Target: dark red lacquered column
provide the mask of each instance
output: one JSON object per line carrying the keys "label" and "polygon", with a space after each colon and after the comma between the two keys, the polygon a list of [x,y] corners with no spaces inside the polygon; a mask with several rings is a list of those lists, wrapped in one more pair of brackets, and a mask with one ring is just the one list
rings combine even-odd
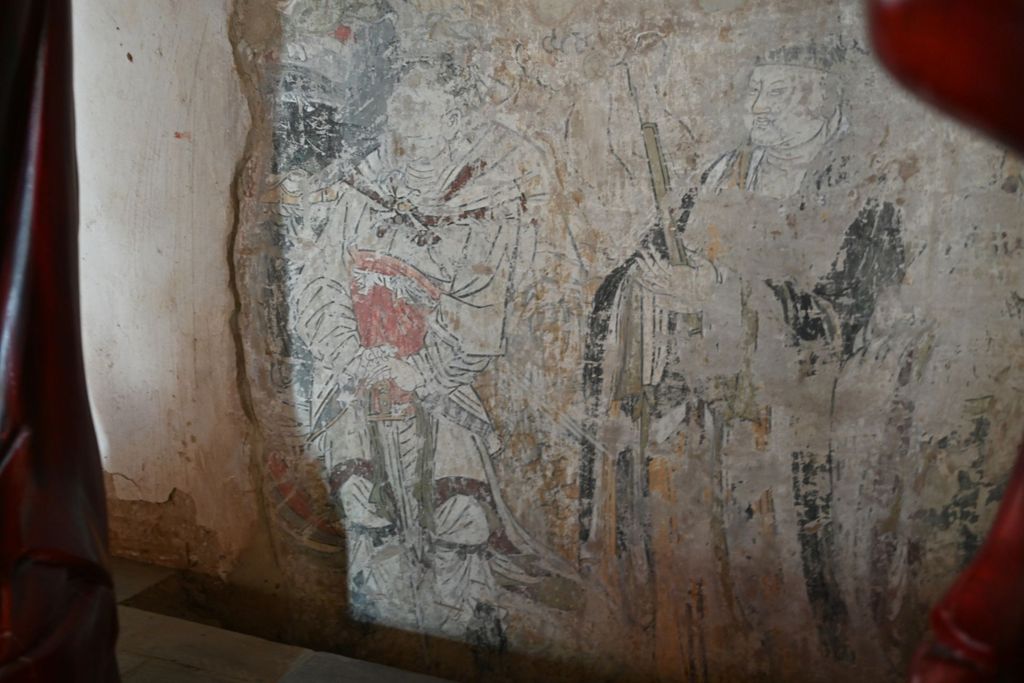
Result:
{"label": "dark red lacquered column", "polygon": [[31,682],[117,681],[114,648],[116,633],[115,602],[106,563],[106,514],[99,459],[86,393],[80,341],[78,293],[77,204],[69,0],[4,0],[0,13],[0,381],[0,683]]}
{"label": "dark red lacquered column", "polygon": [[875,51],[885,66],[904,86],[938,107],[1020,151],[1024,151],[1024,43],[1024,0],[869,0],[869,21]]}
{"label": "dark red lacquered column", "polygon": [[[949,113],[1024,154],[1024,0],[869,0],[869,22],[875,50],[884,65],[909,89]],[[979,683],[993,681],[1024,681],[1024,452],[1022,448],[991,532],[976,557],[934,609],[931,616],[932,638],[921,646],[912,665],[911,680],[915,683]]]}

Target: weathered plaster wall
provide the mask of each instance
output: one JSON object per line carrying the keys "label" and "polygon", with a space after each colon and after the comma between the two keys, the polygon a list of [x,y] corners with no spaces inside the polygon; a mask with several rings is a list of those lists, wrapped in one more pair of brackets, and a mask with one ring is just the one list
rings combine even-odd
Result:
{"label": "weathered plaster wall", "polygon": [[[1021,423],[1020,164],[904,97],[873,64],[856,2],[582,2],[290,1],[240,3],[235,45],[257,120],[243,185],[238,249],[243,337],[255,415],[266,447],[259,465],[280,569],[317,610],[344,609],[356,623],[331,621],[339,647],[453,677],[528,680],[534,675],[514,654],[558,662],[588,680],[900,680],[929,605],[975,550],[999,498]],[[668,185],[660,206],[651,187],[659,168],[640,124],[656,123]],[[458,642],[470,644],[472,675],[452,664]],[[684,265],[674,264],[670,244],[679,237]]]}
{"label": "weathered plaster wall", "polygon": [[249,473],[248,438],[238,390],[235,348],[230,326],[234,303],[229,284],[229,240],[234,220],[230,189],[248,128],[247,111],[241,95],[227,33],[229,6],[227,0],[182,3],[171,0],[83,0],[74,3],[77,112],[81,198],[82,300],[88,379],[109,482],[114,550],[178,566],[197,566],[211,572],[229,569],[251,535],[257,508]]}
{"label": "weathered plaster wall", "polygon": [[[268,635],[464,680],[900,680],[930,604],[974,551],[998,503],[1021,422],[1021,174],[1018,162],[904,97],[872,64],[856,2],[635,1],[253,0],[198,5],[93,0],[76,5],[85,318],[90,380],[124,550],[221,574],[245,589],[225,602],[248,622],[272,614]],[[656,124],[669,187],[659,208],[641,122]],[[673,265],[662,223],[678,226],[689,265]],[[238,344],[233,343],[234,283],[238,294]]]}

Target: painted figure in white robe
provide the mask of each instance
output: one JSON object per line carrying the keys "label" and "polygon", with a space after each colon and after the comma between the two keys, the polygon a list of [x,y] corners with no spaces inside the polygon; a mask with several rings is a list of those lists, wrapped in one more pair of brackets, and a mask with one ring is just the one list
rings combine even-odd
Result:
{"label": "painted figure in white robe", "polygon": [[466,84],[438,67],[418,64],[406,72],[389,103],[389,124],[378,148],[354,169],[338,171],[306,192],[305,250],[292,304],[293,326],[313,357],[313,387],[308,405],[310,437],[321,453],[348,532],[350,601],[358,616],[374,622],[500,646],[505,640],[499,588],[533,583],[559,562],[533,542],[508,512],[492,464],[502,451],[501,441],[473,384],[495,358],[504,354],[508,304],[533,258],[535,226],[546,188],[541,155],[522,137],[498,123],[474,122],[466,101]]}

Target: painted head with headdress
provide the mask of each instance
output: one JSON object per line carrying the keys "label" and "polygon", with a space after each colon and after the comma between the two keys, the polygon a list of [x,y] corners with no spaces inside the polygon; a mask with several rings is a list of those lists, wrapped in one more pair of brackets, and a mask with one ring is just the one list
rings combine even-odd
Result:
{"label": "painted head with headdress", "polygon": [[788,150],[796,151],[816,141],[827,141],[840,132],[843,126],[842,93],[838,79],[830,70],[846,56],[842,45],[813,44],[776,48],[765,53],[757,59],[745,97],[745,119],[753,146],[769,149],[783,154]]}

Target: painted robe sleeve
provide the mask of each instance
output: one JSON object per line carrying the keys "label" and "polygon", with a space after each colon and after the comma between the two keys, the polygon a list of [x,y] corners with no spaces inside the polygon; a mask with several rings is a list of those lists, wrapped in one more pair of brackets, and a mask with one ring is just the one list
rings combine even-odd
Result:
{"label": "painted robe sleeve", "polygon": [[901,283],[905,273],[905,257],[901,234],[902,218],[894,204],[873,202],[867,204],[848,228],[838,255],[829,273],[820,280],[810,292],[800,291],[789,281],[779,283],[767,282],[782,305],[786,319],[793,331],[795,342],[827,339],[841,349],[844,358],[856,353],[857,339],[872,317],[879,296],[884,287]]}
{"label": "painted robe sleeve", "polygon": [[433,374],[428,380],[428,393],[449,392],[459,386],[469,385],[493,358],[501,356],[506,352],[506,328],[510,303],[531,265],[536,247],[535,220],[533,216],[543,195],[537,191],[543,174],[530,173],[514,178],[501,175],[501,166],[494,169],[495,178],[485,177],[476,185],[465,189],[458,197],[463,204],[457,210],[487,211],[483,218],[467,220],[451,229],[464,231],[463,255],[439,301],[431,334],[439,343],[424,351],[438,356],[429,363]]}
{"label": "painted robe sleeve", "polygon": [[495,357],[503,354],[505,349],[504,332],[507,302],[510,293],[516,252],[518,227],[517,223],[496,226],[481,238],[473,234],[466,245],[467,258],[455,276],[449,291],[441,297],[438,312],[438,324],[452,334],[465,355]]}
{"label": "painted robe sleeve", "polygon": [[[484,231],[473,227],[466,247],[468,257],[453,279],[450,289],[441,296],[427,343],[422,351],[409,359],[425,375],[425,385],[421,392],[425,396],[446,396],[472,384],[478,374],[487,368],[492,359],[504,354],[507,311],[516,272],[517,250],[525,236],[516,220],[502,226],[494,227],[478,238],[471,233]],[[495,229],[498,233],[498,240],[493,239]]]}
{"label": "painted robe sleeve", "polygon": [[[297,227],[298,244],[308,255],[295,278],[295,293],[290,303],[291,328],[312,356],[316,368],[327,369],[326,374],[314,373],[310,403],[309,426],[314,434],[323,430],[347,408],[355,394],[358,377],[356,371],[360,347],[359,337],[348,281],[344,250],[338,245],[327,244],[329,231],[305,224]],[[347,192],[331,201],[318,203],[309,210],[315,224],[320,213],[326,222],[330,214],[347,209],[355,210],[360,202]],[[327,264],[317,263],[321,258],[334,262]]]}

